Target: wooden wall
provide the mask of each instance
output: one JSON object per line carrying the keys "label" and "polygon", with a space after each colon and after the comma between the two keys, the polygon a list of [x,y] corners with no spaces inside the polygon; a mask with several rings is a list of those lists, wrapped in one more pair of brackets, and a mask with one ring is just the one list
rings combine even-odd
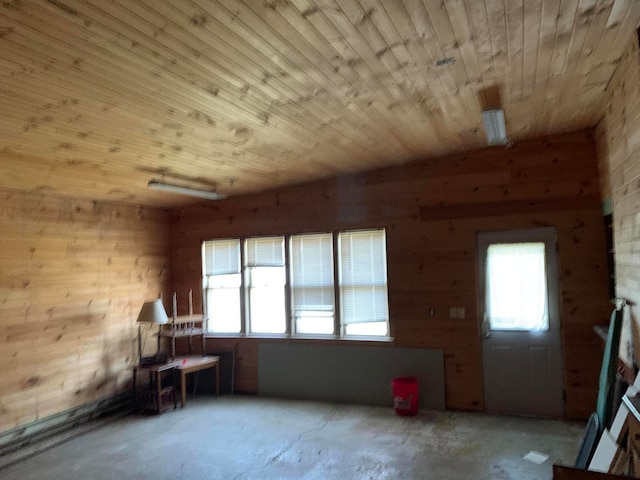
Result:
{"label": "wooden wall", "polygon": [[169,220],[166,211],[59,197],[46,193],[26,193],[4,190],[0,192],[0,362],[0,431],[4,431],[124,390],[130,383],[132,362],[137,358],[137,329],[135,321],[143,300],[157,296],[168,284],[168,254]]}
{"label": "wooden wall", "polygon": [[613,206],[616,283],[616,294],[635,303],[630,309],[630,318],[623,332],[623,347],[620,353],[628,363],[632,363],[635,349],[635,360],[640,359],[640,251],[638,244],[640,237],[640,55],[637,36],[633,36],[630,41],[616,72],[609,85],[606,96],[603,100],[605,107],[604,117],[596,128],[599,157],[602,169],[610,180],[603,187],[605,194],[611,198]]}
{"label": "wooden wall", "polygon": [[[500,147],[421,162],[173,210],[171,238],[172,289],[181,292],[200,290],[200,244],[203,239],[375,227],[387,228],[389,305],[395,347],[436,348],[444,349],[447,408],[483,410],[483,392],[479,324],[477,312],[476,235],[479,230],[496,230],[548,225],[557,227],[561,270],[561,292],[567,392],[566,416],[573,418],[585,417],[594,410],[601,346],[591,327],[607,320],[609,313],[603,222],[601,215],[595,144],[591,130],[521,142],[509,149]],[[237,347],[239,359],[236,375],[238,391],[257,392],[257,339],[210,339],[210,348]],[[449,307],[465,307],[466,319],[449,319]],[[428,316],[429,307],[435,308],[435,319]]]}

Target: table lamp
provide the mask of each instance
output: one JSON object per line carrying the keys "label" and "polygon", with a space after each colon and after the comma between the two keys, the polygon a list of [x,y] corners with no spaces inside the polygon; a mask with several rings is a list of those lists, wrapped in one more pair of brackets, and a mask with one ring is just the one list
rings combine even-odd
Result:
{"label": "table lamp", "polygon": [[[157,299],[152,301],[146,301],[143,305],[138,316],[137,321],[139,324],[138,340],[139,356],[139,361],[142,362],[143,345],[142,340],[142,324],[148,324],[150,329],[152,323],[159,325],[159,329],[161,329],[161,325],[168,323],[168,317],[160,299]],[[158,352],[155,354],[159,353],[159,340],[158,343]],[[145,344],[146,342],[146,335],[145,337]]]}

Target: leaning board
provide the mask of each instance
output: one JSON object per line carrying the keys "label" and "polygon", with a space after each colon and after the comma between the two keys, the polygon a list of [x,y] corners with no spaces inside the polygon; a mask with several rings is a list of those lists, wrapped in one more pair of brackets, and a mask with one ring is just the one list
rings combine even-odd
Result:
{"label": "leaning board", "polygon": [[260,395],[296,398],[371,405],[393,406],[393,397],[390,386],[393,378],[404,376],[416,377],[419,382],[419,409],[442,410],[445,406],[443,350],[429,349],[412,349],[370,346],[330,345],[302,345],[264,342],[259,344],[258,381]]}

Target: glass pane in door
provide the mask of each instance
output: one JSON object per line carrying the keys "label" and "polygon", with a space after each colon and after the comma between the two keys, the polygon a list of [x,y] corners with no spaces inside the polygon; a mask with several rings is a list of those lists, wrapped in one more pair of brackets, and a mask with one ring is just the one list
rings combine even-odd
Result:
{"label": "glass pane in door", "polygon": [[548,302],[545,257],[545,245],[542,241],[532,243],[498,243],[489,245],[487,252],[486,267],[486,311],[490,330],[512,330],[545,331],[549,330]]}

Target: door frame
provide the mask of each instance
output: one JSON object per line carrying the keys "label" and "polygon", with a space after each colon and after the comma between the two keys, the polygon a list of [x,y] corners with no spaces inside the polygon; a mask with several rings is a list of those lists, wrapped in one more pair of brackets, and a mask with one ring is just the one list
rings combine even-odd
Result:
{"label": "door frame", "polygon": [[[477,272],[478,276],[478,315],[480,339],[483,383],[483,400],[487,411],[487,384],[485,376],[485,337],[491,333],[486,315],[486,252],[489,245],[494,243],[543,242],[545,246],[545,265],[547,284],[547,295],[549,323],[549,330],[543,332],[557,335],[559,352],[559,373],[562,383],[562,405],[563,415],[566,408],[566,382],[564,344],[562,333],[562,326],[560,296],[560,272],[559,251],[557,241],[557,229],[556,226],[530,227],[502,230],[476,231]],[[523,331],[515,330],[495,330],[507,336],[511,334],[515,336]],[[556,275],[549,275],[554,271]],[[529,333],[535,335],[535,331]]]}

